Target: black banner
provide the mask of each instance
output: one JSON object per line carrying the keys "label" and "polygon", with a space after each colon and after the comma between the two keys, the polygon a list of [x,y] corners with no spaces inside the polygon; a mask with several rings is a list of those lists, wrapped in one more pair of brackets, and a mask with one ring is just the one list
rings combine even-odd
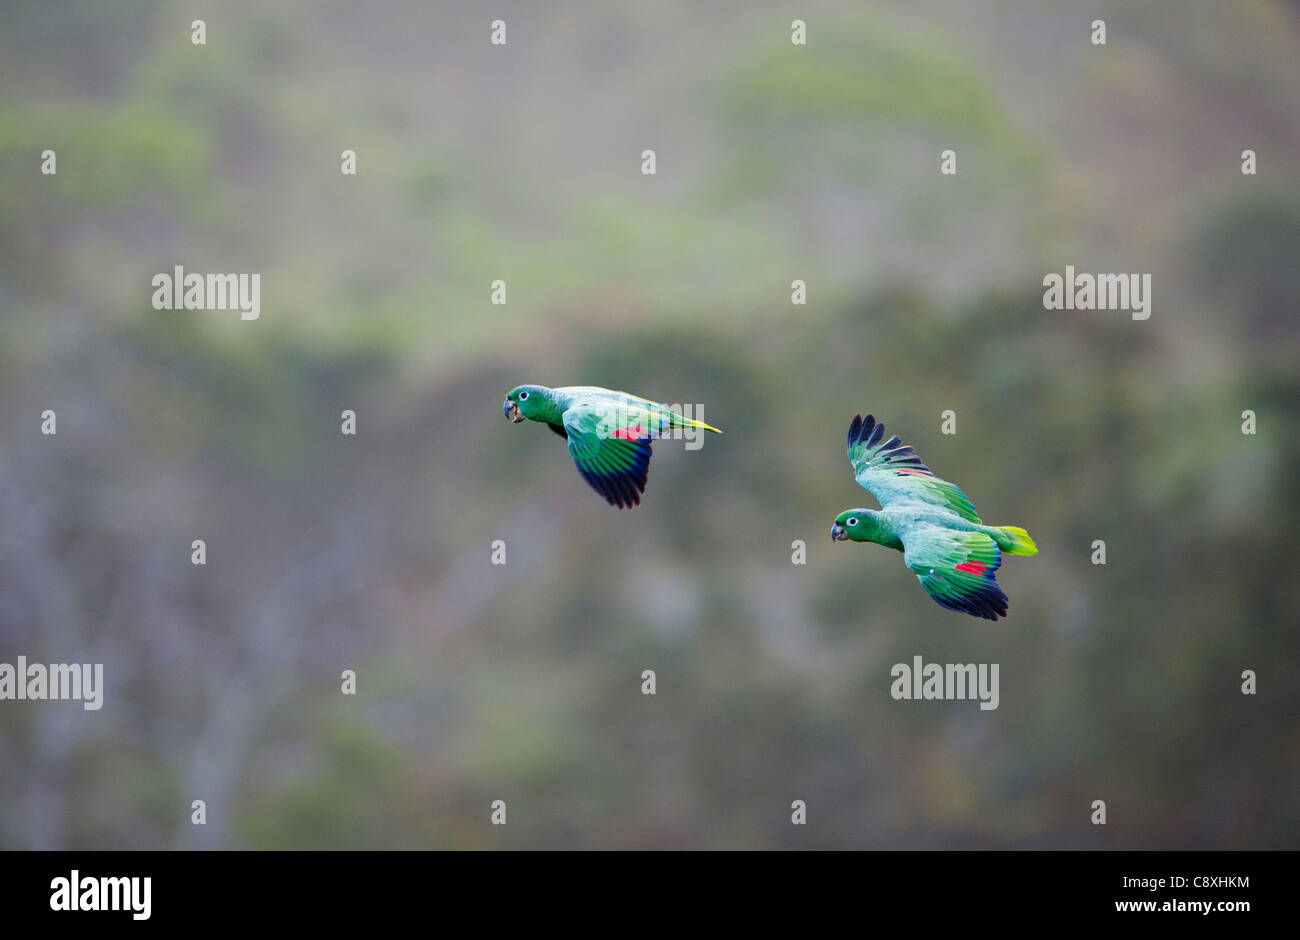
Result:
{"label": "black banner", "polygon": [[871,852],[809,853],[521,853],[357,852],[79,853],[54,852],[1,854],[7,923],[72,921],[126,927],[234,927],[291,923],[297,927],[365,925],[419,916],[441,917],[461,911],[504,917],[566,905],[575,919],[621,908],[628,919],[663,918],[680,909],[714,909],[728,917],[767,916],[775,907],[811,913],[851,906],[872,920],[922,917],[927,927],[937,923],[1023,924],[1102,919],[1148,927],[1199,921],[1231,928],[1244,916],[1281,913],[1280,895],[1290,882],[1294,859],[1286,853]]}

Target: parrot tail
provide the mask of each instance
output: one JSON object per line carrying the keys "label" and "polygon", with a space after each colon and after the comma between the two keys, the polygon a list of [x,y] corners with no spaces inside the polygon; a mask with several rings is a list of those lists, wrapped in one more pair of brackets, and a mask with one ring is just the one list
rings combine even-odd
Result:
{"label": "parrot tail", "polygon": [[670,426],[676,428],[695,428],[710,431],[716,433],[724,433],[719,429],[714,427],[702,421],[693,419],[687,418],[675,412],[669,411],[670,419]]}
{"label": "parrot tail", "polygon": [[995,537],[1000,549],[1010,554],[1030,556],[1037,554],[1038,550],[1036,544],[1025,529],[1014,526],[1000,526],[995,528],[999,534]]}

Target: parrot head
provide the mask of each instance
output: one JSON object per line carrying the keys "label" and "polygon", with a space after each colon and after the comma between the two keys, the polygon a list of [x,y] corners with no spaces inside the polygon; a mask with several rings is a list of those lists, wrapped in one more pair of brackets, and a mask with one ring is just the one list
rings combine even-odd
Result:
{"label": "parrot head", "polygon": [[831,530],[832,541],[848,540],[862,542],[872,541],[871,536],[874,532],[875,526],[871,523],[872,512],[866,509],[851,509],[843,512],[837,516]]}
{"label": "parrot head", "polygon": [[514,389],[507,394],[503,404],[503,412],[506,418],[517,424],[527,419],[540,420],[549,410],[550,402],[549,389],[535,385],[523,385]]}

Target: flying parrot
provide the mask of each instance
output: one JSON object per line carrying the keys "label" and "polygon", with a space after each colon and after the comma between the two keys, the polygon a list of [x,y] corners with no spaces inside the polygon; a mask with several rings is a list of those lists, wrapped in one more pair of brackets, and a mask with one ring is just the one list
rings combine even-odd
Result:
{"label": "flying parrot", "polygon": [[993,621],[1007,615],[1008,599],[994,579],[1003,553],[1033,556],[1038,547],[1023,527],[983,525],[970,500],[956,485],[936,477],[910,446],[904,446],[896,435],[885,440],[884,426],[870,415],[856,415],[847,434],[847,453],[858,483],[880,501],[881,511],[859,508],[839,513],[831,530],[833,541],[873,542],[904,552],[904,562],[932,598],[942,607]]}
{"label": "flying parrot", "polygon": [[691,428],[723,433],[704,422],[685,418],[665,405],[622,392],[592,386],[551,388],[538,385],[522,385],[509,392],[502,407],[506,418],[517,424],[527,419],[547,424],[555,433],[567,439],[569,451],[582,478],[606,500],[621,509],[640,505],[640,495],[645,491],[651,452],[650,441],[669,432]]}

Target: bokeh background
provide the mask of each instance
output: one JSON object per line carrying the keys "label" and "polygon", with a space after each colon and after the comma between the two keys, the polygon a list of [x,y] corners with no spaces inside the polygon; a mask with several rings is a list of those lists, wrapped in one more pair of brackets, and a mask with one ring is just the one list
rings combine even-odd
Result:
{"label": "bokeh background", "polygon": [[[1279,2],[899,3],[197,3],[25,1],[0,13],[0,659],[105,663],[104,709],[65,703],[0,702],[0,846],[9,847],[1295,848],[1300,845],[1297,524],[1299,505],[1300,4]],[[946,612],[926,598],[894,552],[828,541],[835,514],[865,503],[842,450],[847,422],[869,409],[971,495],[986,521],[1026,525],[1042,552],[1002,567],[1012,617],[996,625]],[[520,382],[603,385],[703,408],[725,432],[696,452],[660,443],[642,508],[618,513],[584,485],[552,433],[502,420],[501,396]],[[1001,663],[1001,707],[892,701],[889,668],[918,654],[928,661]],[[1154,315],[1043,310],[1041,278],[1070,264],[1085,272],[1151,272]],[[150,278],[174,267],[262,274],[262,313],[152,310]],[[506,18],[508,46],[489,45],[489,21]],[[344,668],[358,670],[359,695],[339,694]],[[790,44],[792,18],[808,21],[808,46]],[[1107,20],[1108,45],[1090,44],[1091,19]],[[958,175],[939,175],[944,148],[958,151]],[[42,410],[58,412],[58,436],[39,434]],[[345,408],[358,411],[358,436],[339,434]],[[488,824],[495,799],[508,802],[508,826]],[[57,176],[39,174],[43,149],[57,150]],[[1240,694],[1242,670],[1258,671],[1258,695]],[[808,825],[790,825],[792,800],[808,802]],[[808,282],[807,306],[790,304],[792,279]],[[193,799],[207,801],[207,826],[189,824]],[[358,175],[339,173],[344,148],[358,152]],[[1258,176],[1239,172],[1245,148],[1258,151]],[[508,305],[489,303],[495,278],[508,281]],[[208,542],[206,567],[189,562],[194,538]],[[657,150],[657,176],[639,172],[644,148]],[[1089,824],[1094,799],[1107,801],[1108,825]],[[1108,565],[1090,564],[1093,539],[1107,541]],[[190,20],[202,17],[208,44],[190,44]],[[657,670],[658,695],[639,692],[645,668]],[[489,564],[496,538],[507,540],[507,566]],[[957,412],[957,435],[939,433],[943,410]],[[791,564],[793,540],[807,540],[808,564]],[[1241,434],[1244,409],[1258,413],[1258,434]]]}

